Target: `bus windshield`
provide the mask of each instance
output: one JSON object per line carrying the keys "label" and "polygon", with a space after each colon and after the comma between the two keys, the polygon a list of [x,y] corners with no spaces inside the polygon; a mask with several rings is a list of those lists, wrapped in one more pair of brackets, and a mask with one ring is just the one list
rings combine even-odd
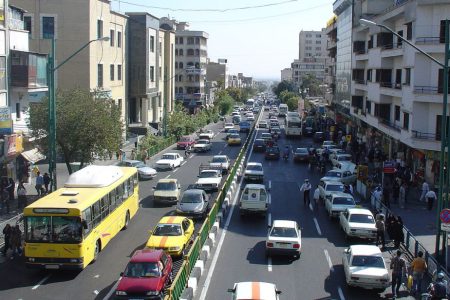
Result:
{"label": "bus windshield", "polygon": [[287,127],[292,128],[301,128],[301,121],[288,121],[287,123]]}
{"label": "bus windshield", "polygon": [[30,216],[25,218],[25,238],[26,242],[36,242],[43,243],[47,242],[60,243],[78,243],[82,241],[82,229],[81,218],[77,217],[49,216]]}

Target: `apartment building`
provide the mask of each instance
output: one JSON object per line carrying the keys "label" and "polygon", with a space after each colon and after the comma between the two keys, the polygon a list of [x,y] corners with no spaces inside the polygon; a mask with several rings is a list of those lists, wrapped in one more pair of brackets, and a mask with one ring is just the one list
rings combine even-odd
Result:
{"label": "apartment building", "polygon": [[292,81],[293,77],[292,68],[283,68],[285,69],[281,70],[281,81],[290,81],[288,82]]}
{"label": "apartment building", "polygon": [[[380,143],[389,157],[403,160],[416,171],[423,170],[430,181],[437,178],[436,170],[438,170],[441,134],[443,86],[443,68],[390,33],[377,27],[365,27],[355,22],[353,30],[352,83],[351,114],[361,121],[360,135],[370,136],[371,140]],[[413,0],[377,2],[362,0],[360,4],[360,10],[356,12],[355,17],[369,18],[373,21],[387,26],[440,61],[444,63],[444,21],[450,14],[450,3],[446,1],[435,1]]]}
{"label": "apartment building", "polygon": [[[88,44],[85,49],[78,53],[56,72],[56,85],[58,89],[71,89],[77,87],[92,90],[100,90],[113,100],[122,109],[122,119],[125,123],[125,115],[127,99],[126,76],[126,48],[127,16],[110,9],[110,0],[48,0],[44,1],[38,0],[10,0],[11,3],[27,11],[24,17],[25,29],[29,31],[29,45],[31,51],[39,53],[51,53],[51,39],[56,38],[56,66],[62,62],[83,46]],[[109,37],[109,41],[102,41],[98,39]]]}
{"label": "apartment building", "polygon": [[300,60],[296,59],[291,63],[292,75],[292,80],[296,85],[300,87],[302,85],[303,77],[310,75],[315,76],[316,79],[323,82],[325,78],[325,71],[326,57],[308,57]]}
{"label": "apartment building", "polygon": [[228,86],[228,80],[229,78],[227,60],[225,59],[220,59],[216,62],[208,61],[207,65],[206,66],[206,78],[207,82],[215,82],[219,83],[219,82],[223,84],[223,88],[227,88]]}
{"label": "apartment building", "polygon": [[326,48],[328,52],[325,67],[325,73],[324,84],[326,84],[328,88],[328,91],[325,95],[325,100],[330,106],[334,100],[334,97],[336,89],[336,70],[337,38],[337,16],[334,16],[328,20],[325,32],[328,36]]}
{"label": "apartment building", "polygon": [[307,31],[301,30],[299,34],[299,60],[302,60],[303,58],[316,57],[327,57],[327,48],[326,50],[327,42],[327,36],[324,28],[320,31]]}
{"label": "apartment building", "polygon": [[[175,35],[174,31],[168,30],[160,29],[160,22],[158,18],[148,13],[136,12],[126,12],[129,17],[128,22],[128,71],[129,75],[128,96],[129,101],[128,106],[128,119],[130,131],[145,135],[149,132],[154,133],[161,132],[165,108],[169,114],[173,106],[174,85],[170,79],[173,75],[174,64],[173,60],[174,54],[173,44]],[[165,89],[166,84],[173,87]]]}

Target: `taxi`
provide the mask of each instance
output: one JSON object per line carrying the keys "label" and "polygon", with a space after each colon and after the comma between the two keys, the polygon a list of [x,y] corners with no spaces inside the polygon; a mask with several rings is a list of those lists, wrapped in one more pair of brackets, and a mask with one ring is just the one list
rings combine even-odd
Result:
{"label": "taxi", "polygon": [[182,256],[188,246],[192,241],[194,230],[194,224],[192,220],[186,217],[178,216],[166,216],[161,219],[155,227],[150,236],[146,244],[146,248],[151,249],[160,249],[165,251],[172,256]]}
{"label": "taxi", "polygon": [[278,290],[275,284],[264,282],[239,282],[235,283],[233,288],[228,290],[229,293],[232,293],[232,300],[258,300],[262,299],[269,300],[279,300],[279,295],[282,292]]}
{"label": "taxi", "polygon": [[239,134],[231,134],[228,138],[228,145],[240,145],[241,143],[241,139]]}

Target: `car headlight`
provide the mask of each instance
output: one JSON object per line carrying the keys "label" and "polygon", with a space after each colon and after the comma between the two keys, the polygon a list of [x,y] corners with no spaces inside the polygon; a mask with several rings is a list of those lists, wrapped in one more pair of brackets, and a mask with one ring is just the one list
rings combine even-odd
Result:
{"label": "car headlight", "polygon": [[158,295],[158,292],[156,291],[149,291],[145,294],[148,295],[152,295],[150,296]]}
{"label": "car headlight", "polygon": [[124,291],[118,291],[117,289],[116,294],[118,296],[125,296],[128,294]]}
{"label": "car headlight", "polygon": [[169,247],[169,251],[178,251],[182,248],[178,246],[176,247]]}

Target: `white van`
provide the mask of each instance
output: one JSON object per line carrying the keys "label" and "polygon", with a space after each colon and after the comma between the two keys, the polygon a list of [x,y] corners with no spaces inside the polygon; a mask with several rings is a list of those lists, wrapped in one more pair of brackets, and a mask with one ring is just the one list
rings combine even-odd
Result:
{"label": "white van", "polygon": [[266,215],[268,208],[268,194],[264,185],[260,184],[246,184],[242,193],[240,200],[239,207],[241,216],[245,214],[254,213],[259,214]]}
{"label": "white van", "polygon": [[288,111],[288,105],[283,103],[279,105],[279,111],[278,116],[281,117],[285,117],[287,115]]}

